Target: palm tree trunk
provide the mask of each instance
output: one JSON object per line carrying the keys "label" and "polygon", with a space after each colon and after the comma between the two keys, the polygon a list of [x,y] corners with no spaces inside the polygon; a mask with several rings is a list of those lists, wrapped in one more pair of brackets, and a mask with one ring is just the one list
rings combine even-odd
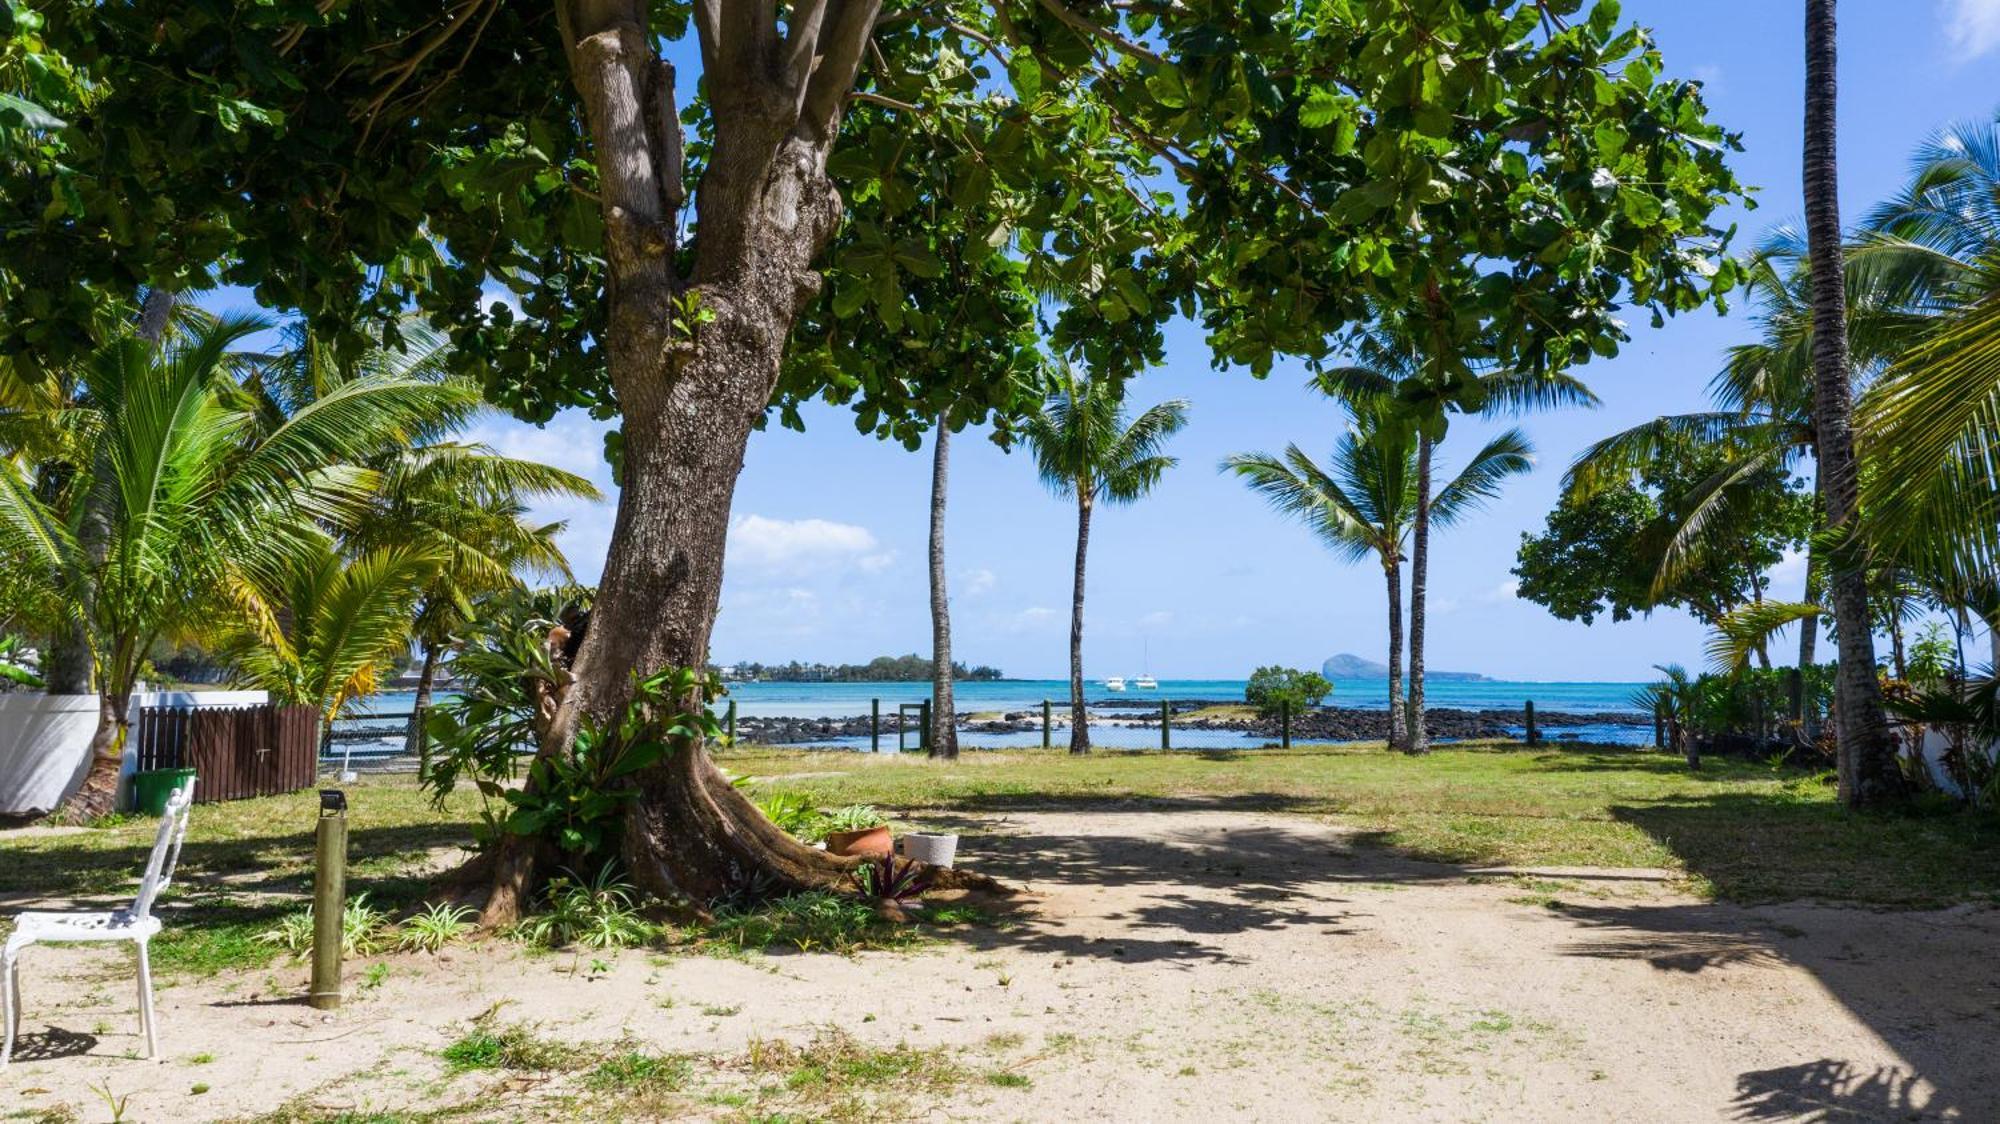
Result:
{"label": "palm tree trunk", "polygon": [[430,703],[438,658],[438,646],[423,642],[424,653],[406,738],[405,753],[419,756],[425,748],[424,724]]}
{"label": "palm tree trunk", "polygon": [[[1805,53],[1804,185],[1811,270],[1817,472],[1831,530],[1847,529],[1858,505],[1858,470],[1852,432],[1852,391],[1848,348],[1837,161],[1837,43],[1836,0],[1806,0]],[[1839,652],[1837,683],[1839,795],[1851,807],[1867,807],[1899,802],[1907,795],[1877,678],[1865,575],[1853,549],[1840,549],[1831,560],[1832,598]]]}
{"label": "palm tree trunk", "polygon": [[1087,709],[1084,697],[1082,646],[1084,614],[1086,564],[1092,501],[1089,489],[1080,487],[1078,494],[1078,528],[1075,559],[1072,614],[1070,634],[1070,683],[1071,707],[1070,750],[1072,754],[1087,754],[1090,750]]}
{"label": "palm tree trunk", "polygon": [[1396,750],[1404,747],[1406,735],[1401,696],[1402,687],[1403,631],[1400,559],[1390,558],[1383,563],[1387,589],[1389,650],[1388,662],[1389,749]]}
{"label": "palm tree trunk", "polygon": [[1424,657],[1428,547],[1430,520],[1433,441],[1420,436],[1419,443],[1417,477],[1418,498],[1413,525],[1409,639],[1409,680],[1406,725],[1406,751],[1413,755],[1429,751],[1424,695]]}
{"label": "palm tree trunk", "polygon": [[959,756],[956,732],[950,614],[945,563],[945,528],[950,430],[945,418],[940,414],[936,425],[931,495],[929,552],[930,603],[933,637],[933,701],[929,734],[930,757],[955,759]]}

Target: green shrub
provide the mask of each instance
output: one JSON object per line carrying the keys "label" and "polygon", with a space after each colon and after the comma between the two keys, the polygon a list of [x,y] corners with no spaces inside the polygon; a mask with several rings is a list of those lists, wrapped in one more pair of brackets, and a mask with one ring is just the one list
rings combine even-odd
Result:
{"label": "green shrub", "polygon": [[1246,683],[1245,701],[1256,708],[1263,718],[1277,718],[1288,708],[1294,714],[1318,705],[1333,692],[1332,684],[1320,673],[1274,665],[1258,668]]}

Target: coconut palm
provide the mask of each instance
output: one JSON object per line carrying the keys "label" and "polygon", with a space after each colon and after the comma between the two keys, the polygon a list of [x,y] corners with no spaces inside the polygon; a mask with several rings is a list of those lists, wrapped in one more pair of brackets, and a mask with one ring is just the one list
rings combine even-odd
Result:
{"label": "coconut palm", "polygon": [[[372,498],[347,529],[344,548],[349,555],[398,550],[436,557],[416,603],[410,634],[422,654],[408,741],[416,750],[441,655],[471,621],[477,601],[491,594],[521,587],[524,576],[568,580],[571,570],[556,541],[564,523],[537,524],[528,518],[528,503],[542,499],[602,499],[600,491],[585,478],[538,462],[503,456],[485,445],[446,439],[480,416],[475,411],[456,411],[433,419],[406,444],[384,449],[366,462],[379,481]],[[256,373],[250,383],[268,424],[276,424],[356,379],[394,377],[449,383],[450,346],[446,337],[419,319],[398,323],[395,342],[345,357],[303,328],[290,331],[288,348],[273,356],[254,358]]]}
{"label": "coconut palm", "polygon": [[90,450],[55,496],[43,494],[41,469],[13,461],[0,468],[0,564],[13,566],[83,623],[93,659],[101,708],[87,783],[69,803],[70,814],[88,816],[111,810],[130,701],[146,654],[156,637],[192,637],[222,616],[217,603],[286,571],[290,559],[319,536],[315,521],[341,521],[367,501],[376,477],[355,464],[398,442],[427,418],[469,408],[469,390],[386,374],[353,380],[275,426],[264,430],[230,375],[232,345],[265,326],[255,319],[225,318],[158,348],[128,337],[95,352],[82,371],[87,394],[64,412],[61,424],[88,438],[78,446]]}
{"label": "coconut palm", "polygon": [[1057,496],[1076,500],[1078,517],[1070,639],[1071,753],[1089,752],[1087,713],[1083,692],[1082,645],[1086,563],[1092,513],[1097,502],[1129,504],[1148,494],[1177,459],[1161,453],[1166,440],[1186,425],[1188,404],[1177,398],[1150,407],[1128,423],[1120,384],[1080,375],[1065,363],[1059,388],[1022,427],[1022,435],[1035,455],[1041,481]]}
{"label": "coconut palm", "polygon": [[[1817,476],[1830,532],[1842,536],[1850,531],[1860,504],[1860,473],[1853,440],[1853,391],[1848,338],[1843,243],[1838,197],[1836,0],[1806,0],[1805,57],[1804,191],[1811,285],[1813,381]],[[1830,562],[1828,584],[1840,656],[1837,681],[1839,791],[1843,802],[1855,807],[1883,805],[1901,801],[1907,793],[1877,679],[1866,576],[1853,551],[1839,551]]]}
{"label": "coconut palm", "polygon": [[1433,461],[1436,447],[1445,435],[1450,411],[1486,416],[1511,415],[1566,406],[1595,407],[1599,400],[1574,376],[1507,370],[1482,370],[1462,356],[1426,354],[1420,340],[1443,335],[1429,331],[1415,314],[1387,315],[1354,335],[1350,345],[1358,363],[1326,369],[1315,376],[1312,385],[1326,394],[1366,410],[1389,409],[1383,418],[1413,429],[1416,442],[1416,505],[1411,527],[1408,694],[1405,704],[1405,750],[1416,754],[1428,751],[1424,671]]}
{"label": "coconut palm", "polygon": [[267,691],[275,702],[315,705],[329,725],[355,698],[374,693],[381,668],[394,663],[409,646],[414,608],[444,557],[411,546],[379,547],[348,561],[328,536],[298,549],[281,574],[258,574],[236,592],[242,621],[223,638],[220,648],[247,686]]}
{"label": "coconut palm", "polygon": [[1874,273],[1918,324],[1904,333],[1905,350],[1861,400],[1858,432],[1871,470],[1864,480],[1859,532],[1873,550],[1899,558],[1945,589],[1967,589],[1982,583],[2000,564],[2000,477],[1996,477],[1993,452],[2000,444],[2000,252],[2000,114],[1995,119],[1951,125],[1919,148],[1912,176],[1903,190],[1871,213],[1853,254],[1854,267]]}
{"label": "coconut palm", "polygon": [[1352,424],[1335,445],[1332,461],[1324,468],[1294,444],[1281,457],[1268,454],[1238,454],[1223,461],[1223,468],[1242,477],[1277,510],[1299,519],[1344,561],[1356,562],[1373,555],[1384,571],[1389,617],[1388,700],[1391,718],[1390,747],[1421,753],[1400,700],[1404,634],[1400,568],[1406,540],[1412,536],[1419,507],[1428,506],[1430,522],[1441,530],[1453,526],[1495,496],[1506,479],[1531,469],[1533,449],[1519,429],[1510,429],[1488,442],[1466,466],[1423,506],[1420,463],[1424,439],[1396,414],[1395,406],[1380,398],[1359,400],[1352,408]]}

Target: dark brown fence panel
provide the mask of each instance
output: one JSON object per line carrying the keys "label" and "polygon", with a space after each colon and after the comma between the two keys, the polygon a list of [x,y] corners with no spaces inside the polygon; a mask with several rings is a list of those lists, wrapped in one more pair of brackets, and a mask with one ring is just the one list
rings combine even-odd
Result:
{"label": "dark brown fence panel", "polygon": [[187,767],[197,771],[196,801],[207,803],[294,792],[312,785],[315,780],[320,721],[319,711],[311,705],[268,705],[241,707],[185,708],[144,708],[139,733],[138,768],[142,770]]}

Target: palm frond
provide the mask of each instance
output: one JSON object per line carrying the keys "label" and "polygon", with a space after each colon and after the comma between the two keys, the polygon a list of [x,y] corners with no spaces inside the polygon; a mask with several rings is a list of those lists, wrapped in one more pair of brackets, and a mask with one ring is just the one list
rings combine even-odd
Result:
{"label": "palm frond", "polygon": [[1747,666],[1752,655],[1762,647],[1780,630],[1794,623],[1820,616],[1824,611],[1820,605],[1806,602],[1764,601],[1742,606],[1718,618],[1705,649],[1713,670],[1725,674]]}
{"label": "palm frond", "polygon": [[1533,445],[1521,430],[1510,428],[1489,441],[1456,476],[1437,492],[1431,503],[1432,524],[1442,529],[1449,528],[1482,507],[1497,495],[1507,479],[1531,471],[1534,463]]}

